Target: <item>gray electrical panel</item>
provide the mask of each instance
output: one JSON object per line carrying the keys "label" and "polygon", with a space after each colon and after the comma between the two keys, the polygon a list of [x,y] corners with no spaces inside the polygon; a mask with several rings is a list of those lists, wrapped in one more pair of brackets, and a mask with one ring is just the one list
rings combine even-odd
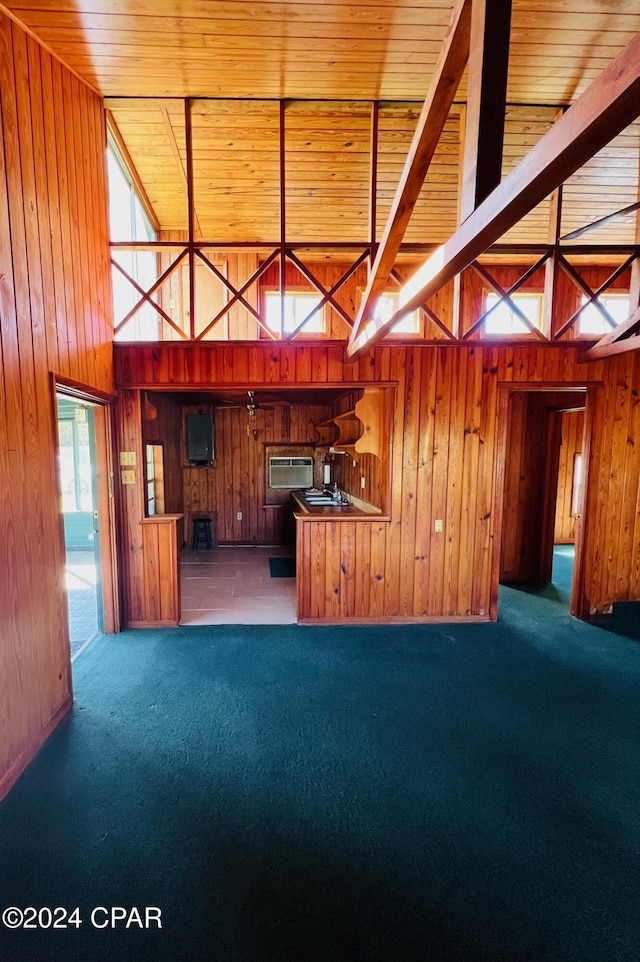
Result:
{"label": "gray electrical panel", "polygon": [[186,419],[187,425],[187,458],[189,462],[198,465],[207,465],[213,461],[213,419],[211,415],[188,415]]}

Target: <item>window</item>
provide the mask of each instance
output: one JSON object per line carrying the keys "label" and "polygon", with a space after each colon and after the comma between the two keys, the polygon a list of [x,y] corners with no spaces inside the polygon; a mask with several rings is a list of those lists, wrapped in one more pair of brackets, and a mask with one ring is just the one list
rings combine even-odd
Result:
{"label": "window", "polygon": [[[376,306],[373,320],[385,322],[399,309],[399,298],[398,291],[386,291],[378,299]],[[420,310],[415,310],[396,322],[389,333],[399,335],[416,335],[420,334]]]}
{"label": "window", "polygon": [[571,515],[576,518],[579,514],[580,502],[583,479],[583,468],[582,455],[576,452],[574,459],[572,497]]}
{"label": "window", "polygon": [[[583,297],[583,304],[588,304],[583,309],[579,315],[578,326],[578,334],[593,334],[600,335],[605,334],[613,329],[603,316],[593,302],[587,303],[587,299]],[[598,299],[600,303],[608,312],[617,325],[626,320],[630,312],[630,300],[628,294],[602,294]]]}
{"label": "window", "polygon": [[[484,330],[486,334],[495,335],[528,334],[530,330],[525,323],[511,308],[509,304],[494,293],[488,293],[485,297],[485,313]],[[539,293],[531,294],[513,294],[510,299],[529,320],[534,327],[540,328],[543,295]]]}
{"label": "window", "polygon": [[148,517],[165,513],[164,489],[163,449],[162,444],[146,444],[145,449],[146,489],[146,513]]}
{"label": "window", "polygon": [[[147,241],[155,239],[155,233],[150,223],[132,180],[113,141],[109,136],[107,150],[107,168],[108,172],[110,240],[115,241]],[[158,275],[156,253],[152,251],[130,251],[120,249],[112,251],[112,258],[122,267],[125,272],[145,290],[151,287]],[[115,336],[118,340],[158,340],[160,315],[146,302]],[[123,319],[140,299],[139,293],[116,267],[112,265],[112,277],[114,320],[116,325]]]}
{"label": "window", "polygon": [[[286,291],[284,297],[284,321],[283,334],[292,333],[301,323],[320,304],[321,298],[319,294],[308,291]],[[280,334],[281,326],[281,296],[279,291],[267,291],[264,296],[265,314],[265,322],[269,329]],[[323,307],[302,327],[301,334],[325,334],[325,313]]]}

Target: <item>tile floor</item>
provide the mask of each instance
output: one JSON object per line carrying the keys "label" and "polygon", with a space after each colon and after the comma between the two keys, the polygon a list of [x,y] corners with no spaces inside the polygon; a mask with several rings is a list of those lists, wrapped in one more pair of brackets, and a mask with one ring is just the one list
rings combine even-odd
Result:
{"label": "tile floor", "polygon": [[239,624],[290,624],[296,622],[296,578],[271,578],[268,559],[272,557],[286,557],[292,554],[291,548],[285,546],[255,547],[239,547],[232,546],[194,551],[189,548],[183,549],[180,560],[182,603],[181,625]]}
{"label": "tile floor", "polygon": [[98,632],[97,601],[97,573],[94,552],[83,549],[72,549],[66,548],[66,580],[68,603],[71,649],[72,657],[91,638]]}

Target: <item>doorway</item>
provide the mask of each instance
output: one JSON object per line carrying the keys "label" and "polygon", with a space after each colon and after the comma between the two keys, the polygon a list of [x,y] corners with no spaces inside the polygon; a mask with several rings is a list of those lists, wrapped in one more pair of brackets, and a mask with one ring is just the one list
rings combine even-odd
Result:
{"label": "doorway", "polygon": [[94,412],[91,406],[73,398],[57,395],[58,448],[58,461],[63,513],[66,582],[71,650],[72,659],[103,628],[101,593],[99,589],[100,573],[99,540],[97,501],[97,480]]}
{"label": "doorway", "polygon": [[57,385],[56,395],[57,439],[58,445],[57,458],[64,543],[65,571],[71,656],[72,662],[98,633],[118,631],[119,623],[116,584],[113,502],[112,461],[109,441],[109,409],[86,396],[78,396]]}
{"label": "doorway", "polygon": [[567,391],[525,388],[511,391],[505,389],[502,400],[502,418],[505,425],[504,446],[502,523],[500,535],[499,583],[512,589],[537,594],[570,610],[572,614],[580,614],[582,582],[574,577],[582,562],[582,506],[584,502],[587,428],[585,410],[587,393],[585,387]]}

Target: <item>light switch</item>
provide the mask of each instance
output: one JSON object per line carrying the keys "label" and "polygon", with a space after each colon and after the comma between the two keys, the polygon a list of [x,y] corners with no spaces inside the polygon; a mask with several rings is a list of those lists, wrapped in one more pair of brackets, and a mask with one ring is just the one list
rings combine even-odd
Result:
{"label": "light switch", "polygon": [[434,531],[437,533],[442,533],[443,531],[443,520],[441,519],[436,519],[434,523]]}

